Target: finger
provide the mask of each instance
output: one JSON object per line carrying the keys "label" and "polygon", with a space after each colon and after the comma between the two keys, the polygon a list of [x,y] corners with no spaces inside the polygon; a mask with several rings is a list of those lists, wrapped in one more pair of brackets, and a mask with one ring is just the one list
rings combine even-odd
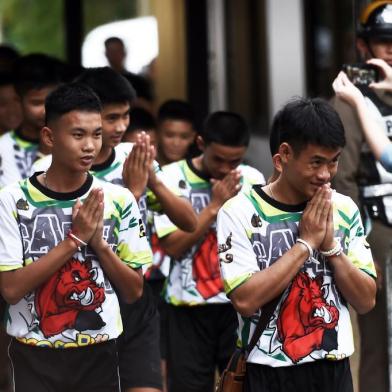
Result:
{"label": "finger", "polygon": [[316,221],[320,224],[326,224],[328,218],[331,202],[330,195],[331,191],[323,186],[323,188],[321,194],[322,196],[316,210],[316,217],[315,215]]}
{"label": "finger", "polygon": [[81,209],[82,204],[79,198],[77,198],[72,208],[72,219],[74,220],[79,211],[80,207]]}

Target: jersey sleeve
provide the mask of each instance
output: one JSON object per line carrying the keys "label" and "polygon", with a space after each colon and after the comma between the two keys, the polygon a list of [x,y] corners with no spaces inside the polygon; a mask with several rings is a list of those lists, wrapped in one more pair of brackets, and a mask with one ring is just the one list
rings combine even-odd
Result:
{"label": "jersey sleeve", "polygon": [[24,263],[24,257],[22,237],[17,218],[17,213],[16,206],[12,197],[3,190],[0,194],[0,222],[1,220],[0,229],[0,272],[15,270],[23,267]]}
{"label": "jersey sleeve", "polygon": [[356,267],[362,270],[371,276],[375,278],[376,276],[376,272],[374,264],[370,247],[366,240],[364,229],[362,224],[361,217],[360,213],[356,205],[352,201],[352,212],[351,217],[349,220],[349,231],[347,251],[347,256]]}
{"label": "jersey sleeve", "polygon": [[246,229],[238,216],[231,211],[227,207],[223,206],[218,213],[217,222],[218,249],[220,266],[226,294],[229,295],[231,292],[244,283],[256,272],[260,271],[257,262],[256,255],[253,250],[252,245],[246,231]]}
{"label": "jersey sleeve", "polygon": [[129,191],[125,202],[121,210],[120,219],[118,238],[117,254],[124,263],[135,269],[143,267],[148,267],[152,262],[152,253],[147,239],[146,232],[137,203],[132,194]]}

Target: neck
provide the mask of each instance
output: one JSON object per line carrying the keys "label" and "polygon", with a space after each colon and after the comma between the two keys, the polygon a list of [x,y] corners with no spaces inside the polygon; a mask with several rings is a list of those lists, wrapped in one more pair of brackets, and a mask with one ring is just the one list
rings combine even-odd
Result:
{"label": "neck", "polygon": [[83,185],[86,180],[87,172],[80,172],[70,171],[62,165],[57,164],[53,161],[50,167],[46,173],[46,183],[44,180],[44,186],[55,192],[63,193],[67,193],[75,191]]}
{"label": "neck", "polygon": [[284,204],[290,205],[294,205],[301,204],[309,199],[304,195],[299,193],[294,189],[292,187],[289,182],[287,182],[284,176],[280,175],[278,179],[274,182],[269,184],[267,187],[269,186],[273,193],[273,198],[278,201]]}
{"label": "neck", "polygon": [[102,147],[95,160],[94,161],[94,165],[100,164],[104,162],[109,158],[112,153],[113,149],[113,147],[109,146],[102,146]]}
{"label": "neck", "polygon": [[192,161],[193,164],[196,169],[203,173],[208,173],[208,172],[205,167],[203,157],[205,156],[201,155],[200,156],[193,158]]}
{"label": "neck", "polygon": [[22,123],[19,129],[19,131],[22,137],[24,137],[28,139],[37,140],[39,140],[40,136],[40,129],[25,123]]}

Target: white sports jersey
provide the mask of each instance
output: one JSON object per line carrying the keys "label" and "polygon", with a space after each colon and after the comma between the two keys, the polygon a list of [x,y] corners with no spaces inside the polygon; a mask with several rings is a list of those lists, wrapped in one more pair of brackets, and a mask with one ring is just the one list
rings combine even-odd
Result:
{"label": "white sports jersey", "polygon": [[[96,179],[89,175],[84,185],[77,191],[70,193],[56,193],[42,186],[34,176],[6,187],[0,192],[0,214],[2,221],[0,228],[0,271],[9,271],[21,268],[35,261],[46,254],[63,240],[72,224],[72,207],[78,197],[82,202],[93,188],[102,187],[105,200],[103,237],[122,261],[132,268],[140,268],[152,262],[152,255],[146,237],[136,201],[128,190]],[[57,348],[82,346],[116,338],[122,331],[122,324],[117,296],[110,282],[106,276],[93,250],[87,246],[78,251],[49,279],[37,289],[27,294],[16,305],[10,305],[5,317],[8,334],[27,344]]]}
{"label": "white sports jersey", "polygon": [[[165,298],[168,303],[175,305],[197,305],[215,303],[227,303],[228,299],[223,291],[223,284],[220,276],[217,253],[217,246],[215,222],[206,234],[179,259],[172,259],[169,275],[165,291]],[[210,203],[211,195],[211,182],[194,167],[191,160],[183,160],[163,167],[162,169],[167,179],[171,181],[172,185],[184,190],[189,194],[189,199],[197,215]],[[265,178],[258,170],[246,165],[240,165],[242,188],[241,192],[248,192],[252,184],[265,184]],[[159,239],[177,230],[177,228],[166,215],[155,215],[154,220],[156,232]]]}
{"label": "white sports jersey", "polygon": [[0,137],[0,188],[12,183],[28,177],[30,175],[30,171],[34,161],[35,161],[38,149],[38,142],[31,141],[24,138],[15,131],[10,131]]}
{"label": "white sports jersey", "polygon": [[[336,286],[331,268],[326,258],[315,251],[312,258],[308,259],[282,296],[276,309],[261,337],[248,358],[248,362],[276,367],[289,366],[322,359],[339,360],[351,355],[354,351],[352,329],[347,303]],[[229,294],[248,280],[254,273],[268,268],[295,244],[298,233],[298,225],[306,203],[296,206],[282,204],[269,197],[259,186],[255,186],[249,194],[240,194],[224,204],[218,215],[217,226],[219,246],[219,260],[226,293]],[[366,241],[358,208],[351,199],[335,192],[333,198],[335,237],[339,238],[344,252],[356,267],[375,277],[375,270],[370,249]],[[249,344],[261,312],[257,312],[250,318],[239,316],[239,343],[244,347]]]}

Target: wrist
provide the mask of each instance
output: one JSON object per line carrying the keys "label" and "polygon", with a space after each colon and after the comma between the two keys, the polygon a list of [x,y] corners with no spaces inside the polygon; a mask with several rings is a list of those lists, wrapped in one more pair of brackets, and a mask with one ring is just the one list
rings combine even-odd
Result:
{"label": "wrist", "polygon": [[213,201],[211,201],[207,207],[211,214],[215,217],[218,215],[219,210],[221,207],[221,205],[220,204]]}
{"label": "wrist", "polygon": [[309,259],[313,257],[313,248],[312,244],[305,240],[301,238],[297,238],[296,240],[296,244],[297,243],[306,249],[308,253],[308,258],[306,259]]}
{"label": "wrist", "polygon": [[102,238],[98,239],[100,240],[94,242],[90,242],[90,245],[94,251],[97,255],[100,253],[109,249],[111,249],[110,245],[107,242],[107,241]]}
{"label": "wrist", "polygon": [[325,250],[320,250],[321,255],[322,255],[325,257],[329,257],[340,256],[343,250],[341,245],[340,238],[338,238],[338,237],[334,239],[334,241],[333,245]]}
{"label": "wrist", "polygon": [[81,248],[87,246],[87,241],[84,241],[86,240],[80,238],[77,231],[75,230],[70,229],[67,234],[67,238],[74,242],[74,243],[79,251],[81,251]]}

